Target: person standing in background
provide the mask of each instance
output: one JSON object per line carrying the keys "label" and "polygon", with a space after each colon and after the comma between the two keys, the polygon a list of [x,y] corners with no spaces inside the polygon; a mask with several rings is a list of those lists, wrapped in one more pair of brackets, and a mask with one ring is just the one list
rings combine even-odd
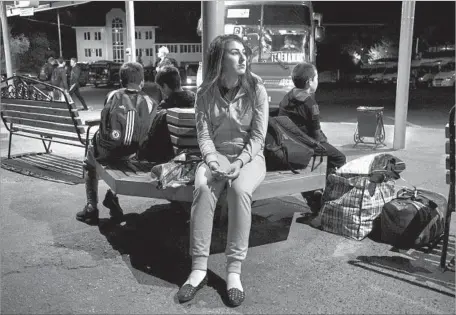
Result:
{"label": "person standing in background", "polygon": [[70,63],[71,67],[70,80],[70,87],[69,92],[71,97],[73,94],[78,98],[81,103],[83,107],[82,111],[83,110],[88,110],[88,107],[84,99],[80,93],[79,87],[80,89],[79,81],[81,73],[81,70],[77,64],[77,59],[75,58],[71,58]]}

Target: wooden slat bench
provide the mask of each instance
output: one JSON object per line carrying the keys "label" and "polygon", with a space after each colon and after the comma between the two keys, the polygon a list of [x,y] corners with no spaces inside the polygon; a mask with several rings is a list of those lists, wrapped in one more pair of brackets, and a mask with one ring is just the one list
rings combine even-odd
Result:
{"label": "wooden slat bench", "polygon": [[64,94],[65,101],[56,101],[50,96],[53,91],[64,92],[60,88],[29,78],[18,76],[7,79],[10,84],[2,87],[1,97],[2,105],[0,114],[4,124],[9,132],[8,160],[11,158],[11,147],[13,135],[37,139],[41,140],[44,146],[46,153],[50,153],[50,147],[53,142],[75,146],[84,147],[86,151],[94,130],[92,127],[99,125],[99,119],[82,122],[75,104]]}
{"label": "wooden slat bench", "polygon": [[[156,198],[163,199],[188,205],[192,202],[193,194],[193,185],[190,185],[178,188],[168,188],[164,190],[157,189],[157,182],[152,179],[150,171],[153,165],[152,163],[128,161],[117,165],[104,165],[97,163],[96,167],[101,179],[103,179],[115,194],[152,198]],[[309,166],[298,174],[294,174],[290,171],[282,171],[268,172],[265,179],[253,194],[253,201],[290,195],[324,188],[326,181],[326,175],[327,157],[315,156]],[[194,114],[189,111],[181,109],[169,109],[167,115],[168,127],[172,136],[172,141],[175,146],[175,152],[179,153],[183,149],[190,149],[197,150]]]}

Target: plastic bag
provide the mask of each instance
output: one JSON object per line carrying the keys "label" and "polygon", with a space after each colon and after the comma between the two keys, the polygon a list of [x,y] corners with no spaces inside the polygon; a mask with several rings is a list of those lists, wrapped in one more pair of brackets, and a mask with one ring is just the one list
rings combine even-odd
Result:
{"label": "plastic bag", "polygon": [[157,189],[165,189],[169,187],[175,188],[192,184],[194,183],[195,175],[196,170],[198,166],[202,161],[200,157],[196,155],[191,155],[186,153],[182,153],[169,162],[157,165],[152,168],[151,173],[151,177],[155,180],[157,180]]}

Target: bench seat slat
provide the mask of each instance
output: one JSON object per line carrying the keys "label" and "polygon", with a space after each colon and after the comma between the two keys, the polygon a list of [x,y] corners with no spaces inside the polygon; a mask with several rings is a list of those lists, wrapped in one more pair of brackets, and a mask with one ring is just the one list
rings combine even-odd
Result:
{"label": "bench seat slat", "polygon": [[10,104],[21,105],[34,106],[51,108],[64,109],[76,109],[76,107],[75,103],[72,103],[68,105],[66,102],[48,101],[31,100],[19,99],[2,99],[2,104]]}
{"label": "bench seat slat", "polygon": [[[125,173],[116,167],[110,166],[103,166],[97,163],[97,170],[102,178],[117,194],[153,198],[158,198],[179,201],[191,202],[193,197],[193,185],[176,188],[168,188],[165,190],[157,190],[156,183],[150,176],[150,171],[144,172],[137,172],[133,175]],[[294,174],[290,171],[268,172],[265,179],[253,194],[253,200],[258,200],[284,196],[296,193],[324,188],[326,179],[326,159],[312,171],[310,167],[300,171],[300,174]]]}
{"label": "bench seat slat", "polygon": [[[48,129],[61,131],[72,132],[72,131],[76,132],[76,127],[72,124],[64,124],[48,122],[41,121],[23,118],[20,118],[8,116],[3,116],[6,122],[16,124],[35,127],[44,128]],[[79,133],[84,133],[84,127],[80,126],[77,127]]]}
{"label": "bench seat slat", "polygon": [[[43,122],[49,122],[63,124],[70,124],[74,126],[73,123],[73,118],[72,118],[68,115],[67,117],[61,116],[52,115],[36,113],[24,112],[18,111],[4,110],[4,115],[10,117],[23,118],[33,120],[39,120]],[[80,118],[74,118],[76,123],[79,125],[82,125],[82,122]]]}
{"label": "bench seat slat", "polygon": [[[53,108],[46,107],[32,106],[12,104],[2,104],[2,107],[4,111],[8,111],[10,110],[31,113],[35,113],[42,114],[59,116],[64,117],[71,117],[70,112],[68,109]],[[73,116],[75,117],[79,117],[79,113],[77,109],[72,109],[71,111]]]}

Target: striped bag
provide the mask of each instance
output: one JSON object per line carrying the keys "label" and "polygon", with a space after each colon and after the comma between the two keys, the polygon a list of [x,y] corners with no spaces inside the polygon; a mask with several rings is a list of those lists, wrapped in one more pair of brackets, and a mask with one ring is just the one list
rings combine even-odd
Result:
{"label": "striped bag", "polygon": [[325,191],[323,197],[324,204],[320,213],[321,228],[325,231],[345,236],[357,240],[362,240],[373,230],[373,221],[381,214],[384,204],[392,200],[395,195],[395,190],[394,181],[386,181],[378,183],[371,182],[367,176],[357,176],[349,178],[342,177],[335,174],[328,175]]}

